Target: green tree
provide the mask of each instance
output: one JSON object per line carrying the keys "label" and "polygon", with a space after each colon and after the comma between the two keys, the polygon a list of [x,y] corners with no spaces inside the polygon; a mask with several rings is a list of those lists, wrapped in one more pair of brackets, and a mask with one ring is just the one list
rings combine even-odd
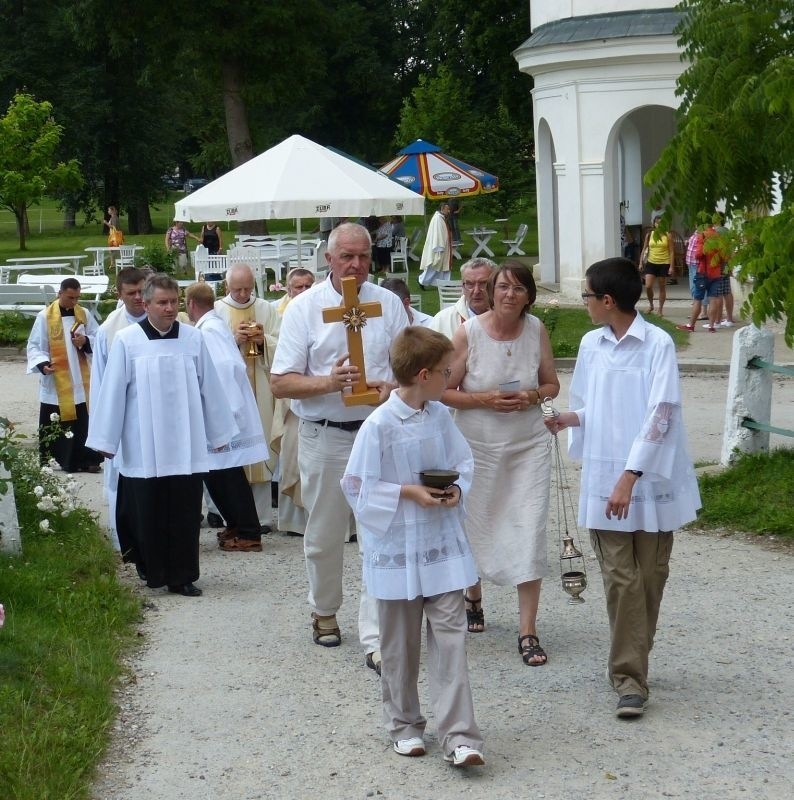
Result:
{"label": "green tree", "polygon": [[[712,211],[718,203],[724,203],[726,214],[738,222],[731,237],[735,264],[740,266],[740,277],[754,280],[747,306],[756,325],[770,319],[786,319],[785,336],[788,345],[794,344],[794,210],[790,191],[794,170],[794,1],[770,0],[760,4],[749,0],[685,0],[677,7],[686,13],[677,31],[688,66],[679,79],[677,91],[681,98],[677,132],[645,179],[655,189],[651,200],[694,221],[699,211]],[[783,201],[778,215],[766,216],[777,183]]]}
{"label": "green tree", "polygon": [[48,101],[38,102],[29,94],[19,93],[13,98],[5,115],[0,120],[0,205],[12,211],[17,222],[20,250],[26,249],[26,212],[29,207],[40,200],[47,193],[52,194],[60,190],[77,189],[82,181],[78,162],[74,159],[65,163],[55,159],[63,129],[51,116],[52,106]]}

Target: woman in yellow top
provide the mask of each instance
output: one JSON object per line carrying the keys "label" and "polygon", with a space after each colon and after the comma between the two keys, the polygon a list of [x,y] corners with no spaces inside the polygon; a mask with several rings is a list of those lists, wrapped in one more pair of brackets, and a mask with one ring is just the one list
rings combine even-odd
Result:
{"label": "woman in yellow top", "polygon": [[658,314],[663,317],[663,308],[666,298],[666,285],[668,275],[675,271],[674,239],[670,233],[663,233],[658,230],[660,216],[654,220],[653,229],[646,234],[639,262],[644,265],[644,275],[646,294],[649,304],[647,313],[654,313],[654,283],[658,283],[659,293]]}

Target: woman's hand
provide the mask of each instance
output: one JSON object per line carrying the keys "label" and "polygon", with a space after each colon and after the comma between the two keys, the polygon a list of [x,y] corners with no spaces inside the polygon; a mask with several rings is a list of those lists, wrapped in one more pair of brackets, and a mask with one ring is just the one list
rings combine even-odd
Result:
{"label": "woman's hand", "polygon": [[510,413],[528,408],[530,404],[529,397],[530,392],[525,391],[511,392],[508,393],[502,392],[496,391],[484,392],[478,393],[481,405],[501,413]]}

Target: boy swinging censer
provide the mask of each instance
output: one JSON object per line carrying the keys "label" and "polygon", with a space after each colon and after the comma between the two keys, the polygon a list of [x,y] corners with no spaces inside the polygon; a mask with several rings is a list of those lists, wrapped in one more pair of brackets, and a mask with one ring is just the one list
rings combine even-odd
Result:
{"label": "boy swinging censer", "polygon": [[[569,604],[585,603],[584,599],[580,596],[587,586],[587,580],[584,556],[574,540],[578,530],[576,522],[576,511],[574,507],[566,470],[560,451],[558,436],[555,432],[552,436],[554,455],[554,467],[558,534],[561,546],[560,565],[562,588],[570,597]],[[554,408],[552,398],[546,397],[541,404],[541,411],[544,417],[551,418],[559,416],[559,411]]]}

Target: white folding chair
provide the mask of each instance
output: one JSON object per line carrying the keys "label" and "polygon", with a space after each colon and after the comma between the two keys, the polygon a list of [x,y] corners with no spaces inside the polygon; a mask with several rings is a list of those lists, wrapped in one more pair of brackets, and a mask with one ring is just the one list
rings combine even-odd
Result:
{"label": "white folding chair", "polygon": [[391,260],[390,269],[392,273],[396,273],[396,265],[401,264],[406,272],[408,271],[407,251],[408,247],[408,237],[397,237],[397,248],[391,252],[390,256]]}
{"label": "white folding chair", "polygon": [[507,256],[515,255],[522,256],[526,255],[524,251],[521,249],[521,245],[528,232],[528,225],[522,222],[517,229],[516,236],[512,239],[501,240],[503,244],[508,246]]}
{"label": "white folding chair", "polygon": [[438,280],[436,284],[439,296],[439,311],[455,304],[462,295],[462,280],[446,280],[448,281]]}
{"label": "white folding chair", "polygon": [[418,311],[421,311],[422,302],[421,295],[417,294],[410,294],[410,303],[411,307]]}
{"label": "white folding chair", "polygon": [[91,263],[82,267],[82,275],[87,276],[100,276],[105,274],[104,267],[95,263]]}

